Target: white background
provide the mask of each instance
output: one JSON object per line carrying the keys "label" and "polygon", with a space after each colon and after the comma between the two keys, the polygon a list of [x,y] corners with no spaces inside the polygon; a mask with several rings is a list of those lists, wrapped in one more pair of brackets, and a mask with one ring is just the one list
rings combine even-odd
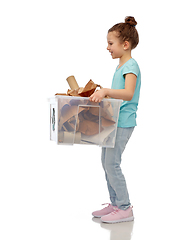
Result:
{"label": "white background", "polygon": [[[188,158],[187,149],[188,120],[187,107],[187,56],[188,52],[187,15],[187,6],[186,1],[146,1],[124,1],[120,0],[114,1],[84,1],[45,1],[41,0],[25,1],[19,0],[15,1],[3,0],[0,4],[0,86],[1,114],[0,201],[0,239],[65,239],[75,239],[82,236],[82,239],[110,239],[110,232],[102,228],[92,220],[91,212],[101,207],[100,203],[109,202],[107,189],[100,161],[100,148],[92,146],[58,146],[49,141],[49,118],[47,98],[58,92],[66,92],[68,88],[66,77],[74,75],[80,86],[84,86],[90,79],[104,87],[110,87],[112,78],[119,60],[112,60],[110,55],[106,49],[107,45],[106,38],[108,29],[118,22],[122,22],[126,16],[134,16],[138,23],[137,28],[140,38],[140,43],[132,53],[132,57],[136,59],[141,69],[142,77],[142,84],[138,115],[137,126],[123,156],[122,168],[127,180],[131,201],[134,208],[135,220],[132,239],[187,239],[188,235],[186,230],[188,209],[187,204],[188,200],[187,189],[187,162]],[[111,239],[119,239],[114,237],[111,230]]]}

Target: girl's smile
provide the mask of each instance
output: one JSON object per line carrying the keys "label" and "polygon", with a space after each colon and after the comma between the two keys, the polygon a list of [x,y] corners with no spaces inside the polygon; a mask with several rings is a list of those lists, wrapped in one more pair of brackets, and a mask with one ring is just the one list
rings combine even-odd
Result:
{"label": "girl's smile", "polygon": [[121,58],[124,52],[123,44],[121,43],[120,42],[115,31],[113,32],[109,32],[107,36],[107,40],[108,44],[107,49],[111,54],[113,59],[116,58]]}
{"label": "girl's smile", "polygon": [[107,36],[107,40],[108,44],[107,49],[110,53],[113,59],[119,58],[119,67],[121,66],[127,61],[131,58],[131,51],[130,47],[131,47],[129,42],[127,41],[121,42],[120,39],[119,39],[116,31],[111,31],[113,32],[109,32]]}

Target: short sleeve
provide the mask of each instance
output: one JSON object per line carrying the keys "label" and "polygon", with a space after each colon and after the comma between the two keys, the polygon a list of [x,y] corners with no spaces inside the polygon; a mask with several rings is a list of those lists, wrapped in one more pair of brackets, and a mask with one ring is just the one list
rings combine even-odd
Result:
{"label": "short sleeve", "polygon": [[122,75],[124,76],[129,73],[133,73],[134,74],[138,77],[139,73],[140,72],[139,67],[135,60],[133,60],[128,63],[130,64],[125,65],[123,69],[122,70]]}

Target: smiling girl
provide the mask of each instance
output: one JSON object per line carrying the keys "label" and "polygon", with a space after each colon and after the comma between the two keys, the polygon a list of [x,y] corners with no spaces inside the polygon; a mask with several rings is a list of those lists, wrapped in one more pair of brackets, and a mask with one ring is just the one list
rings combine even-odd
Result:
{"label": "smiling girl", "polygon": [[141,76],[139,67],[136,61],[131,57],[131,52],[137,45],[139,41],[139,37],[136,28],[137,23],[133,17],[126,17],[124,23],[118,23],[108,30],[107,40],[108,44],[107,49],[110,52],[113,59],[119,58],[119,64],[117,67],[113,77],[111,89],[104,88],[96,92],[90,96],[90,101],[99,102],[106,96],[117,99],[121,99],[124,100],[120,108],[115,146],[114,148],[102,148],[102,165],[104,170],[111,202],[108,206],[98,211],[92,213],[94,217],[101,217],[102,222],[111,223],[130,221],[134,220],[134,218],[125,179],[120,166],[121,162],[121,157],[127,143],[130,138],[136,124],[136,115],[140,92],[141,80]]}

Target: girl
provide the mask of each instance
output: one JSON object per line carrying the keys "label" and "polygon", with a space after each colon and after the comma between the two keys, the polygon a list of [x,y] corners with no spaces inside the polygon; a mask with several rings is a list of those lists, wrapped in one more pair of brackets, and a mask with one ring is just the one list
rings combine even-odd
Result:
{"label": "girl", "polygon": [[92,213],[94,217],[101,217],[102,222],[111,223],[130,221],[134,220],[133,214],[125,179],[120,167],[121,161],[121,156],[130,137],[136,125],[136,114],[140,91],[141,79],[140,69],[136,61],[131,56],[131,52],[137,45],[139,41],[138,33],[135,27],[137,23],[133,17],[126,17],[124,23],[118,23],[108,30],[107,40],[108,44],[107,50],[110,52],[113,59],[119,58],[119,64],[116,69],[113,79],[111,89],[104,88],[96,92],[90,96],[90,101],[99,102],[106,96],[113,98],[124,100],[120,108],[116,138],[115,148],[102,148],[102,165],[104,170],[111,202],[108,206],[98,211]]}

